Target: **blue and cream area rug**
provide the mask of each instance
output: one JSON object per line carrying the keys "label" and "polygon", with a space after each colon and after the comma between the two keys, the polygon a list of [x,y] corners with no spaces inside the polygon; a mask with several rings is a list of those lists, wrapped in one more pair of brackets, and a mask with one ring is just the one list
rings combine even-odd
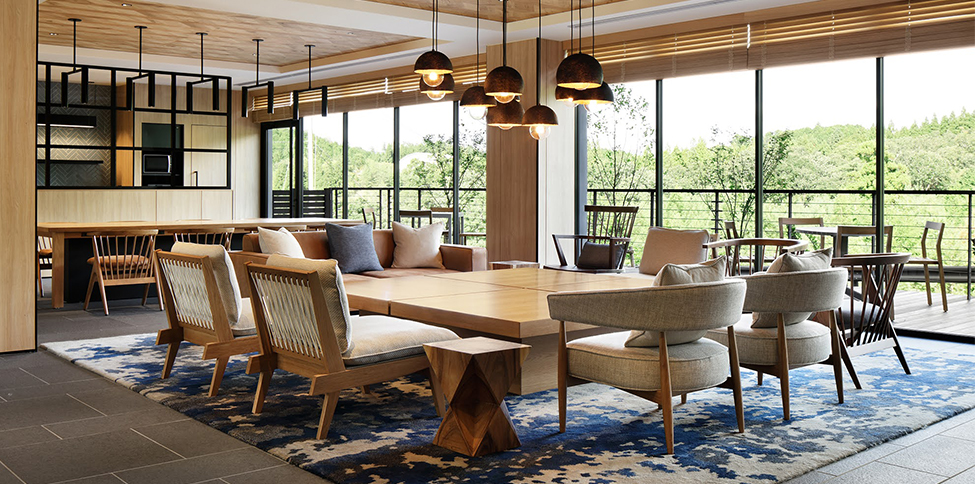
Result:
{"label": "blue and cream area rug", "polygon": [[792,421],[783,421],[777,379],[771,377],[759,388],[752,372],[743,372],[746,432],[738,435],[731,391],[716,389],[692,393],[687,404],[675,406],[676,455],[666,456],[661,415],[654,404],[609,387],[591,384],[570,388],[567,433],[558,434],[557,392],[550,391],[505,399],[523,445],[518,449],[479,458],[468,458],[431,444],[439,423],[426,381],[415,376],[372,387],[370,394],[349,390],[342,394],[327,441],[314,439],[322,398],[307,396],[308,379],[276,372],[262,415],[250,414],[257,377],[245,374],[245,357],[232,359],[218,396],[207,398],[213,362],[200,360],[201,348],[184,343],[170,379],[159,379],[166,347],[155,347],[153,334],[46,344],[46,349],[161,403],[316,474],[338,483],[516,482],[521,483],[702,482],[772,482],[790,479],[866,448],[975,407],[975,357],[913,351],[906,354],[914,374],[905,376],[891,350],[854,359],[865,389],[855,390],[847,377],[846,404],[837,405],[832,369],[822,365],[792,371]]}

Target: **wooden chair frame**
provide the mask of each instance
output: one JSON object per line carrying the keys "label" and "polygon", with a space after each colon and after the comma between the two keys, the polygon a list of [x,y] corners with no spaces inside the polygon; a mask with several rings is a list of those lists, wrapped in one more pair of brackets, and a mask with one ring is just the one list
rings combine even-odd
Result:
{"label": "wooden chair frame", "polygon": [[[589,235],[563,235],[553,234],[552,236],[555,244],[557,255],[559,259],[560,266],[547,266],[545,267],[556,269],[583,272],[592,272],[596,273],[605,272],[609,272],[616,273],[621,271],[623,262],[626,252],[629,248],[630,238]],[[605,242],[609,245],[607,265],[607,269],[594,269],[580,268],[575,265],[568,262],[561,244],[561,240],[573,240],[574,257],[573,262],[577,262],[581,251],[582,242],[590,241],[598,243]],[[615,265],[614,256],[622,245],[624,257],[621,257],[619,263]]]}
{"label": "wooden chair frame", "polygon": [[231,241],[234,228],[201,228],[199,229],[182,229],[172,234],[176,242],[183,242],[210,245],[222,245],[226,250],[230,250]]}
{"label": "wooden chair frame", "polygon": [[[423,354],[371,364],[348,367],[344,364],[332,323],[329,319],[321,283],[317,272],[284,269],[250,263],[246,265],[260,344],[260,354],[249,357],[247,373],[260,373],[252,411],[256,414],[261,413],[274,370],[278,369],[311,378],[310,395],[324,395],[317,436],[319,440],[327,436],[341,390],[379,383],[417,372],[425,372],[430,382],[437,414],[442,416],[444,412],[444,395],[438,379],[431,376],[428,358]],[[318,334],[308,335],[317,340],[317,344],[290,344],[290,348],[277,345],[275,341],[285,341],[272,332],[268,317],[282,322],[301,315],[314,318]],[[267,288],[273,285],[290,288],[292,294],[283,295]]]}
{"label": "wooden chair frame", "polygon": [[371,222],[375,230],[379,228],[377,224],[376,217],[376,210],[372,207],[362,207],[361,210],[363,221],[363,223],[370,223],[369,217],[371,216]]}
{"label": "wooden chair frame", "polygon": [[[210,397],[217,395],[230,356],[259,351],[259,342],[256,335],[235,337],[228,323],[228,317],[215,278],[210,257],[179,254],[157,250],[155,254],[159,268],[160,290],[164,299],[169,328],[158,331],[156,345],[167,344],[168,348],[162,374],[163,379],[169,378],[181,342],[185,341],[205,347],[201,358],[216,360],[209,392]],[[203,302],[191,300],[201,292],[187,291],[192,282],[173,277],[168,271],[175,267],[202,273],[208,313],[196,314],[191,305]],[[178,289],[174,290],[174,285],[178,285]]]}
{"label": "wooden chair frame", "polygon": [[[727,275],[734,276],[742,276],[741,263],[749,264],[751,273],[759,272],[754,269],[759,266],[758,261],[761,261],[762,265],[774,261],[775,257],[783,253],[800,253],[808,249],[809,241],[794,239],[757,238],[739,238],[733,239],[719,240],[705,244],[705,248],[710,250],[713,257],[717,257],[719,249],[723,249],[727,260]],[[765,248],[774,248],[774,254],[770,256],[765,254]]]}
{"label": "wooden chair frame", "polygon": [[[104,313],[109,314],[105,287],[110,286],[146,284],[141,305],[146,305],[150,286],[157,283],[154,273],[153,251],[158,230],[126,230],[101,232],[92,234],[93,252],[92,270],[83,308],[87,311],[90,301],[90,297],[96,283],[99,287]],[[162,309],[162,298],[159,298],[160,311]],[[129,256],[134,263],[125,262]],[[121,259],[122,263],[117,263]]]}
{"label": "wooden chair frame", "polygon": [[48,269],[53,269],[53,238],[44,236],[37,236],[36,271],[36,276],[39,294],[44,298],[44,293],[41,272],[41,270]]}
{"label": "wooden chair frame", "polygon": [[[847,255],[840,250],[844,244],[843,239],[851,235],[866,236],[876,236],[876,226],[851,226],[839,225],[837,228],[836,243],[837,247],[834,250],[834,257],[842,257]],[[892,253],[892,243],[893,225],[885,225],[883,230],[885,241],[885,253]]]}
{"label": "wooden chair frame", "polygon": [[[636,217],[640,207],[634,206],[612,206],[586,205],[584,209],[587,217],[587,235],[596,236],[631,239]],[[634,256],[632,247],[628,246],[625,253],[630,259],[630,265],[634,267]]]}
{"label": "wooden chair frame", "polygon": [[[911,373],[892,323],[895,293],[905,264],[910,259],[910,253],[881,253],[877,254],[859,254],[833,258],[832,267],[846,267],[852,272],[847,290],[850,297],[848,308],[840,307],[835,318],[844,343],[841,347],[844,361],[857,389],[862,388],[852,363],[852,357],[889,348],[893,348],[906,374]],[[860,299],[855,298],[857,294],[856,287],[858,282],[862,282]],[[854,317],[858,306],[860,310],[859,318]],[[847,310],[850,317],[849,323],[844,316]]]}
{"label": "wooden chair frame", "polygon": [[[796,226],[810,225],[824,227],[824,219],[821,217],[781,217],[778,219],[779,231],[779,238],[792,238],[796,236],[793,232],[793,228]],[[825,236],[820,236],[820,242],[819,249],[825,248]]]}
{"label": "wooden chair frame", "polygon": [[[944,267],[942,252],[942,241],[945,225],[941,222],[926,221],[921,240],[921,257],[911,257],[906,264],[919,265],[923,265],[923,270],[926,288],[928,306],[933,305],[932,298],[929,265],[937,265],[943,308],[946,313],[948,308]],[[936,258],[929,258],[928,253],[927,240],[931,231],[937,231],[935,246]]]}
{"label": "wooden chair frame", "polygon": [[416,223],[422,227],[424,218],[427,222],[427,224],[433,224],[433,210],[399,210],[400,219],[409,218],[411,227],[417,227]]}

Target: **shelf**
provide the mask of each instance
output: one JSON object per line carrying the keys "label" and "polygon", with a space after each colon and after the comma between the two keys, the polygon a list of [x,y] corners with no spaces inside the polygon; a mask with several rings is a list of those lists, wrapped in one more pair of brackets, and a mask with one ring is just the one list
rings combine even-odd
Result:
{"label": "shelf", "polygon": [[[50,164],[67,164],[90,165],[95,165],[105,163],[105,161],[101,160],[58,160],[50,160]],[[37,163],[45,163],[46,160],[42,159],[37,159]]]}

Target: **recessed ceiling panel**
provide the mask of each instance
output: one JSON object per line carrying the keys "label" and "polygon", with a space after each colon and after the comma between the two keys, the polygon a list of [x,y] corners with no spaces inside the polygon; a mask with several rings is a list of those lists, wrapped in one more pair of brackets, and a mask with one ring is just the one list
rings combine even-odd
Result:
{"label": "recessed ceiling panel", "polygon": [[[508,0],[508,22],[538,17],[538,0]],[[440,0],[439,9],[441,13],[472,17],[476,17],[477,7],[477,0]],[[502,2],[498,0],[480,0],[480,12],[481,18],[497,21],[502,21]],[[367,0],[377,3],[409,7],[431,11],[432,7],[432,0]],[[542,15],[547,15],[566,12],[570,9],[570,0],[542,0]],[[625,0],[594,0],[597,6],[605,4],[620,2]],[[591,0],[583,0],[582,5],[587,9],[583,16],[588,18]],[[572,4],[577,11],[579,7],[579,1],[573,0]]]}

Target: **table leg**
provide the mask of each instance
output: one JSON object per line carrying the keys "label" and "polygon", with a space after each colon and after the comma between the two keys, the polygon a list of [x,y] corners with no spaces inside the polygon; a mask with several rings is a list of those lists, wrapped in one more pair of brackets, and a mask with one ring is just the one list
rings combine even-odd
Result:
{"label": "table leg", "polygon": [[65,238],[64,233],[54,233],[52,236],[52,297],[52,307],[56,309],[63,308],[64,304],[65,266]]}

